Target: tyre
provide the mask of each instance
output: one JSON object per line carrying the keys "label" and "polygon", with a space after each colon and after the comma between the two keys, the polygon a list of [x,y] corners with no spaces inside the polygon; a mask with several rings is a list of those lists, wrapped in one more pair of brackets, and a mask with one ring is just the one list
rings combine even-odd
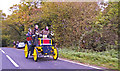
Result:
{"label": "tyre", "polygon": [[54,50],[53,59],[56,60],[58,59],[58,55],[59,53],[57,48],[54,48]]}
{"label": "tyre", "polygon": [[25,57],[26,58],[28,58],[29,54],[28,45],[26,42],[24,51]]}
{"label": "tyre", "polygon": [[38,58],[38,51],[35,47],[34,49],[33,56],[34,61],[37,62]]}

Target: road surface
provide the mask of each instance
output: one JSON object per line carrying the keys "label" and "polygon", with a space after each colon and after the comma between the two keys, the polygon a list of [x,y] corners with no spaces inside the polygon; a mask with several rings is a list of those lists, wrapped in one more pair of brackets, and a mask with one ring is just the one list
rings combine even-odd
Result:
{"label": "road surface", "polygon": [[24,56],[24,51],[23,49],[9,48],[3,47],[5,48],[1,47],[3,48],[0,48],[0,52],[2,53],[2,69],[96,69],[100,70],[103,68],[100,68],[92,66],[79,63],[74,62],[72,61],[66,60],[59,58],[58,60],[54,60],[50,57],[40,57],[36,63],[35,61],[34,63],[33,58],[31,55],[27,60]]}

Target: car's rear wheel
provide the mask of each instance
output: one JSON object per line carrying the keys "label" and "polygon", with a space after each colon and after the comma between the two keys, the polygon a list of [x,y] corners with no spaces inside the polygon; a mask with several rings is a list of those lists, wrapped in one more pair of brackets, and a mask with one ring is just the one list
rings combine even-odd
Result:
{"label": "car's rear wheel", "polygon": [[29,54],[28,44],[26,42],[24,52],[26,58],[28,58]]}

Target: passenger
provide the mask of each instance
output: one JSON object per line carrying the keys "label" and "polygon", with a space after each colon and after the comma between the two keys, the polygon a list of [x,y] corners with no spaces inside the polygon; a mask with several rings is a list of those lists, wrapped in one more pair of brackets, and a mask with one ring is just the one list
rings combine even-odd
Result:
{"label": "passenger", "polygon": [[43,36],[43,38],[47,38],[48,37],[49,39],[49,29],[47,25],[45,28],[46,29],[44,29],[40,32]]}
{"label": "passenger", "polygon": [[[32,49],[32,30],[29,28],[27,35],[26,33],[27,38],[28,48],[29,50]],[[34,50],[32,50],[30,55],[32,55],[33,51]]]}
{"label": "passenger", "polygon": [[28,38],[27,37],[28,42],[30,40],[32,40],[32,31],[29,27],[28,32],[26,35]]}

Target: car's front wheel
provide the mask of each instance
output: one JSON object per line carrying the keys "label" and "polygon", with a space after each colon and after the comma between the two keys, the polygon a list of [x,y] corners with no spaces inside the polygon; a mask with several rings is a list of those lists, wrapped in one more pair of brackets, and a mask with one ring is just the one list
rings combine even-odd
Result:
{"label": "car's front wheel", "polygon": [[54,48],[54,50],[53,59],[56,60],[58,59],[58,55],[59,53],[57,48]]}

